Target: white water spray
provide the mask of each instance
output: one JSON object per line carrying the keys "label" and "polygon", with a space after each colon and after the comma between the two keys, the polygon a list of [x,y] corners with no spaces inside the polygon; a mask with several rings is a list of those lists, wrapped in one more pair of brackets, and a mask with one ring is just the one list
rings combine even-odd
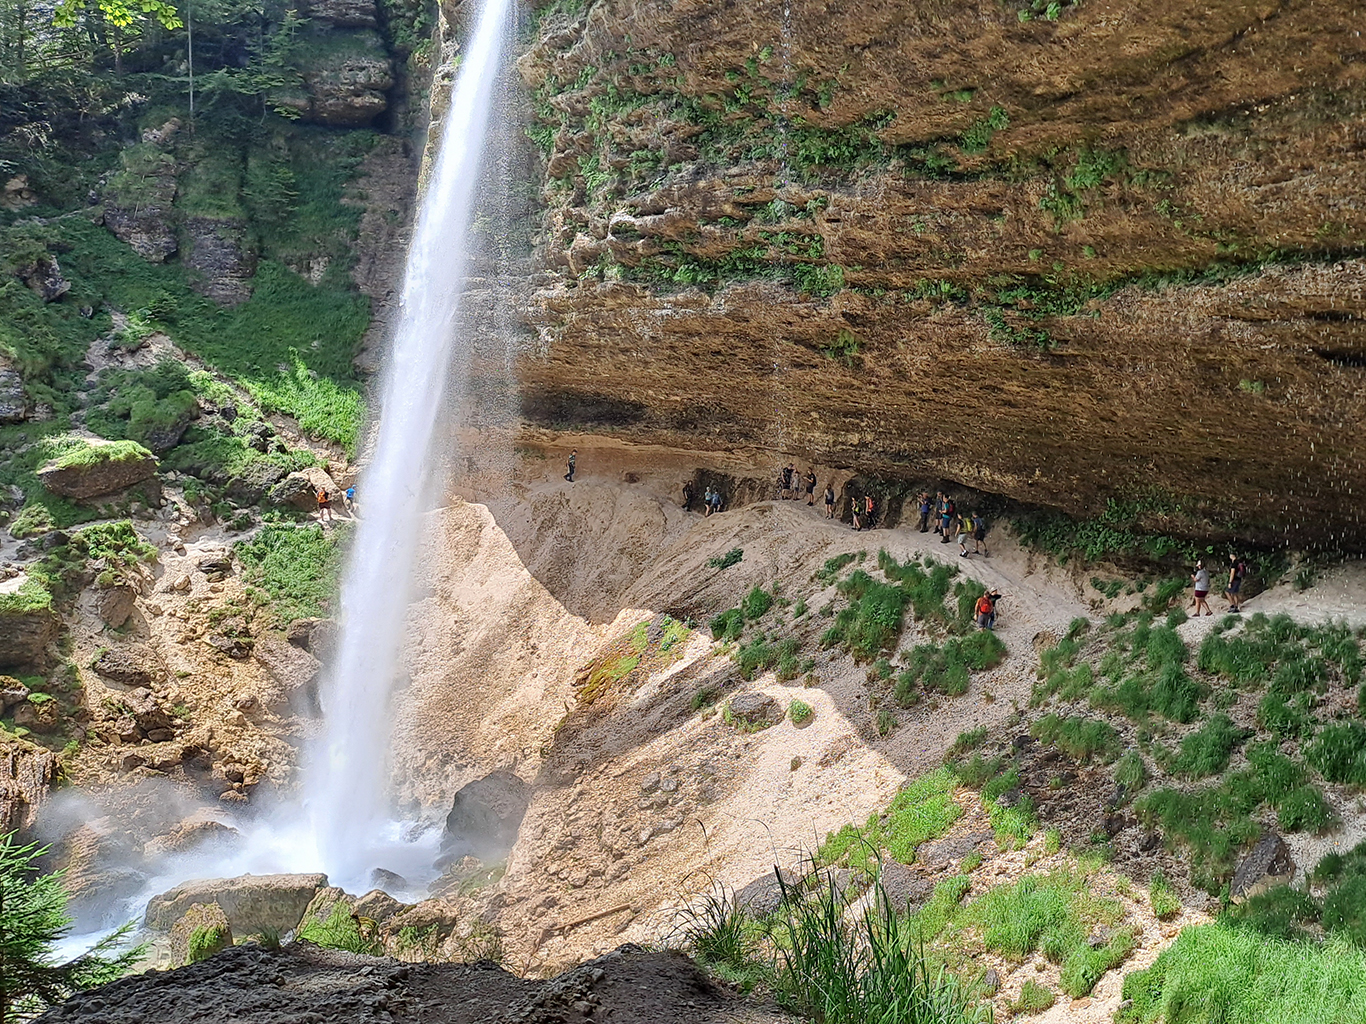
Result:
{"label": "white water spray", "polygon": [[339,882],[360,876],[391,848],[393,826],[386,798],[390,731],[389,698],[397,671],[409,589],[418,544],[434,430],[445,399],[450,364],[461,356],[456,328],[465,274],[479,169],[489,131],[495,86],[508,29],[510,0],[486,0],[460,68],[408,256],[398,326],[385,375],[377,439],[359,490],[363,513],[342,587],[341,636],[331,682],[323,697],[325,731],[309,757],[304,797],[319,865]]}

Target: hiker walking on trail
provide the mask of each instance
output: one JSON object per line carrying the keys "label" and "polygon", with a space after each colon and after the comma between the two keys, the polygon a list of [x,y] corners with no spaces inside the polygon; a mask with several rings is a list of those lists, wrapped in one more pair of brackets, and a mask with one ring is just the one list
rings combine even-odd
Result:
{"label": "hiker walking on trail", "polygon": [[955,523],[957,539],[960,547],[960,557],[966,557],[970,554],[967,549],[967,544],[971,531],[971,524],[966,514],[960,514],[957,518]]}
{"label": "hiker walking on trail", "polygon": [[343,494],[343,503],[349,517],[354,519],[356,516],[355,489],[354,485],[346,488]]}
{"label": "hiker walking on trail", "polygon": [[1231,552],[1229,556],[1230,566],[1228,583],[1225,594],[1229,601],[1229,613],[1241,613],[1240,591],[1242,582],[1247,572],[1246,562]]}
{"label": "hiker walking on trail", "polygon": [[864,500],[864,517],[867,528],[871,530],[874,526],[876,522],[875,507],[875,502],[872,494],[866,494]]}
{"label": "hiker walking on trail", "polygon": [[862,529],[861,507],[862,507],[861,499],[856,494],[851,497],[851,516],[853,529],[857,532]]}
{"label": "hiker walking on trail", "polygon": [[986,522],[979,512],[974,511],[971,518],[972,535],[974,542],[974,553],[979,553],[985,557],[989,557],[985,543],[986,531]]}
{"label": "hiker walking on trail", "polygon": [[576,462],[577,450],[575,447],[571,452],[568,458],[567,472],[563,478],[569,482],[573,483],[576,470]]}
{"label": "hiker walking on trail", "polygon": [[942,521],[943,511],[946,499],[943,492],[937,492],[934,501],[933,511],[934,525],[934,532],[937,534],[943,534]]}
{"label": "hiker walking on trail", "polygon": [[922,491],[918,498],[919,508],[919,533],[927,533],[929,529],[928,523],[932,509],[931,502],[928,492]]}
{"label": "hiker walking on trail", "polygon": [[713,488],[710,508],[712,513],[719,513],[722,509],[723,504],[722,497],[719,488]]}
{"label": "hiker walking on trail", "polygon": [[684,511],[691,512],[691,506],[695,498],[695,492],[691,480],[685,480],[682,486],[682,493],[683,499],[682,506]]}
{"label": "hiker walking on trail", "polygon": [[1003,596],[996,588],[987,591],[978,599],[975,609],[977,623],[980,629],[994,630],[997,603]]}
{"label": "hiker walking on trail", "polygon": [[1210,588],[1210,575],[1202,560],[1196,562],[1196,570],[1191,576],[1194,586],[1194,598],[1192,606],[1197,617],[1201,614],[1202,607],[1205,615],[1212,615],[1212,611],[1209,606],[1206,599]]}
{"label": "hiker walking on trail", "polygon": [[814,469],[809,469],[805,479],[805,490],[808,507],[814,507],[814,492],[817,482],[817,478]]}
{"label": "hiker walking on trail", "polygon": [[316,498],[320,523],[326,524],[333,521],[333,517],[331,507],[331,498],[327,490],[321,488],[317,491]]}
{"label": "hiker walking on trail", "polygon": [[824,501],[827,519],[833,519],[835,516],[835,511],[836,497],[832,482],[828,482],[824,494]]}
{"label": "hiker walking on trail", "polygon": [[953,501],[945,496],[941,504],[940,515],[940,523],[941,543],[946,544],[951,541],[956,509]]}
{"label": "hiker walking on trail", "polygon": [[794,465],[790,463],[783,470],[781,475],[780,498],[789,500],[792,496],[793,480],[795,469]]}

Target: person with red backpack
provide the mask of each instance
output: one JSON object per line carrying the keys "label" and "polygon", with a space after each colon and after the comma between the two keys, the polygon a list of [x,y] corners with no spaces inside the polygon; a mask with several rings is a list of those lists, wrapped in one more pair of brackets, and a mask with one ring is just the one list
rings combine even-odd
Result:
{"label": "person with red backpack", "polygon": [[1245,561],[1232,552],[1229,556],[1230,563],[1229,580],[1225,593],[1230,605],[1228,611],[1232,613],[1241,613],[1240,591],[1242,582],[1247,573],[1247,566]]}
{"label": "person with red backpack", "polygon": [[975,607],[976,620],[980,629],[989,630],[994,630],[996,614],[996,604],[1002,596],[999,591],[993,588],[980,596]]}

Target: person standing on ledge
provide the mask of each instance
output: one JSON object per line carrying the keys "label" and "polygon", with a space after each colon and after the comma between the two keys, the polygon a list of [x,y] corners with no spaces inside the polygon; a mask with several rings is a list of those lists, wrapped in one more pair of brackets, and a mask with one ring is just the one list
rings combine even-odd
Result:
{"label": "person standing on ledge", "polygon": [[577,448],[571,450],[571,453],[568,459],[567,473],[565,474],[564,479],[569,482],[573,483],[576,470],[576,464]]}
{"label": "person standing on ledge", "polygon": [[685,511],[690,512],[695,496],[693,485],[691,480],[685,480],[682,486],[682,491],[683,499],[682,506]]}
{"label": "person standing on ledge", "polygon": [[1201,559],[1196,565],[1196,571],[1191,575],[1194,585],[1194,595],[1193,606],[1195,616],[1199,616],[1203,607],[1205,615],[1212,615],[1212,611],[1209,607],[1206,599],[1210,588],[1210,575]]}
{"label": "person standing on ledge", "polygon": [[930,497],[927,492],[921,492],[918,500],[919,504],[919,533],[927,533],[929,529],[928,523],[932,508]]}
{"label": "person standing on ledge", "polygon": [[824,494],[824,501],[827,519],[833,519],[835,516],[835,492],[833,486],[833,482],[828,482]]}
{"label": "person standing on ledge", "polygon": [[805,477],[805,492],[808,500],[807,503],[809,507],[814,507],[814,491],[816,486],[817,478],[814,469],[809,469]]}
{"label": "person standing on ledge", "polygon": [[1225,594],[1229,601],[1229,613],[1241,613],[1241,602],[1240,595],[1241,585],[1247,571],[1246,563],[1235,554],[1231,552],[1229,556],[1230,566],[1228,583]]}

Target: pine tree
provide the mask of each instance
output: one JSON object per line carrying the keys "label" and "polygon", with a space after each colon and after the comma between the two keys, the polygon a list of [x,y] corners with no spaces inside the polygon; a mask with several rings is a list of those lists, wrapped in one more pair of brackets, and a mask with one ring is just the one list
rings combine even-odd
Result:
{"label": "pine tree", "polygon": [[72,920],[65,910],[68,898],[61,872],[42,874],[35,863],[47,850],[34,844],[19,846],[13,833],[0,838],[0,1024],[21,1020],[77,991],[107,983],[126,973],[143,954],[146,946],[118,950],[132,924],[121,928],[72,961],[57,962],[53,947],[67,934]]}

